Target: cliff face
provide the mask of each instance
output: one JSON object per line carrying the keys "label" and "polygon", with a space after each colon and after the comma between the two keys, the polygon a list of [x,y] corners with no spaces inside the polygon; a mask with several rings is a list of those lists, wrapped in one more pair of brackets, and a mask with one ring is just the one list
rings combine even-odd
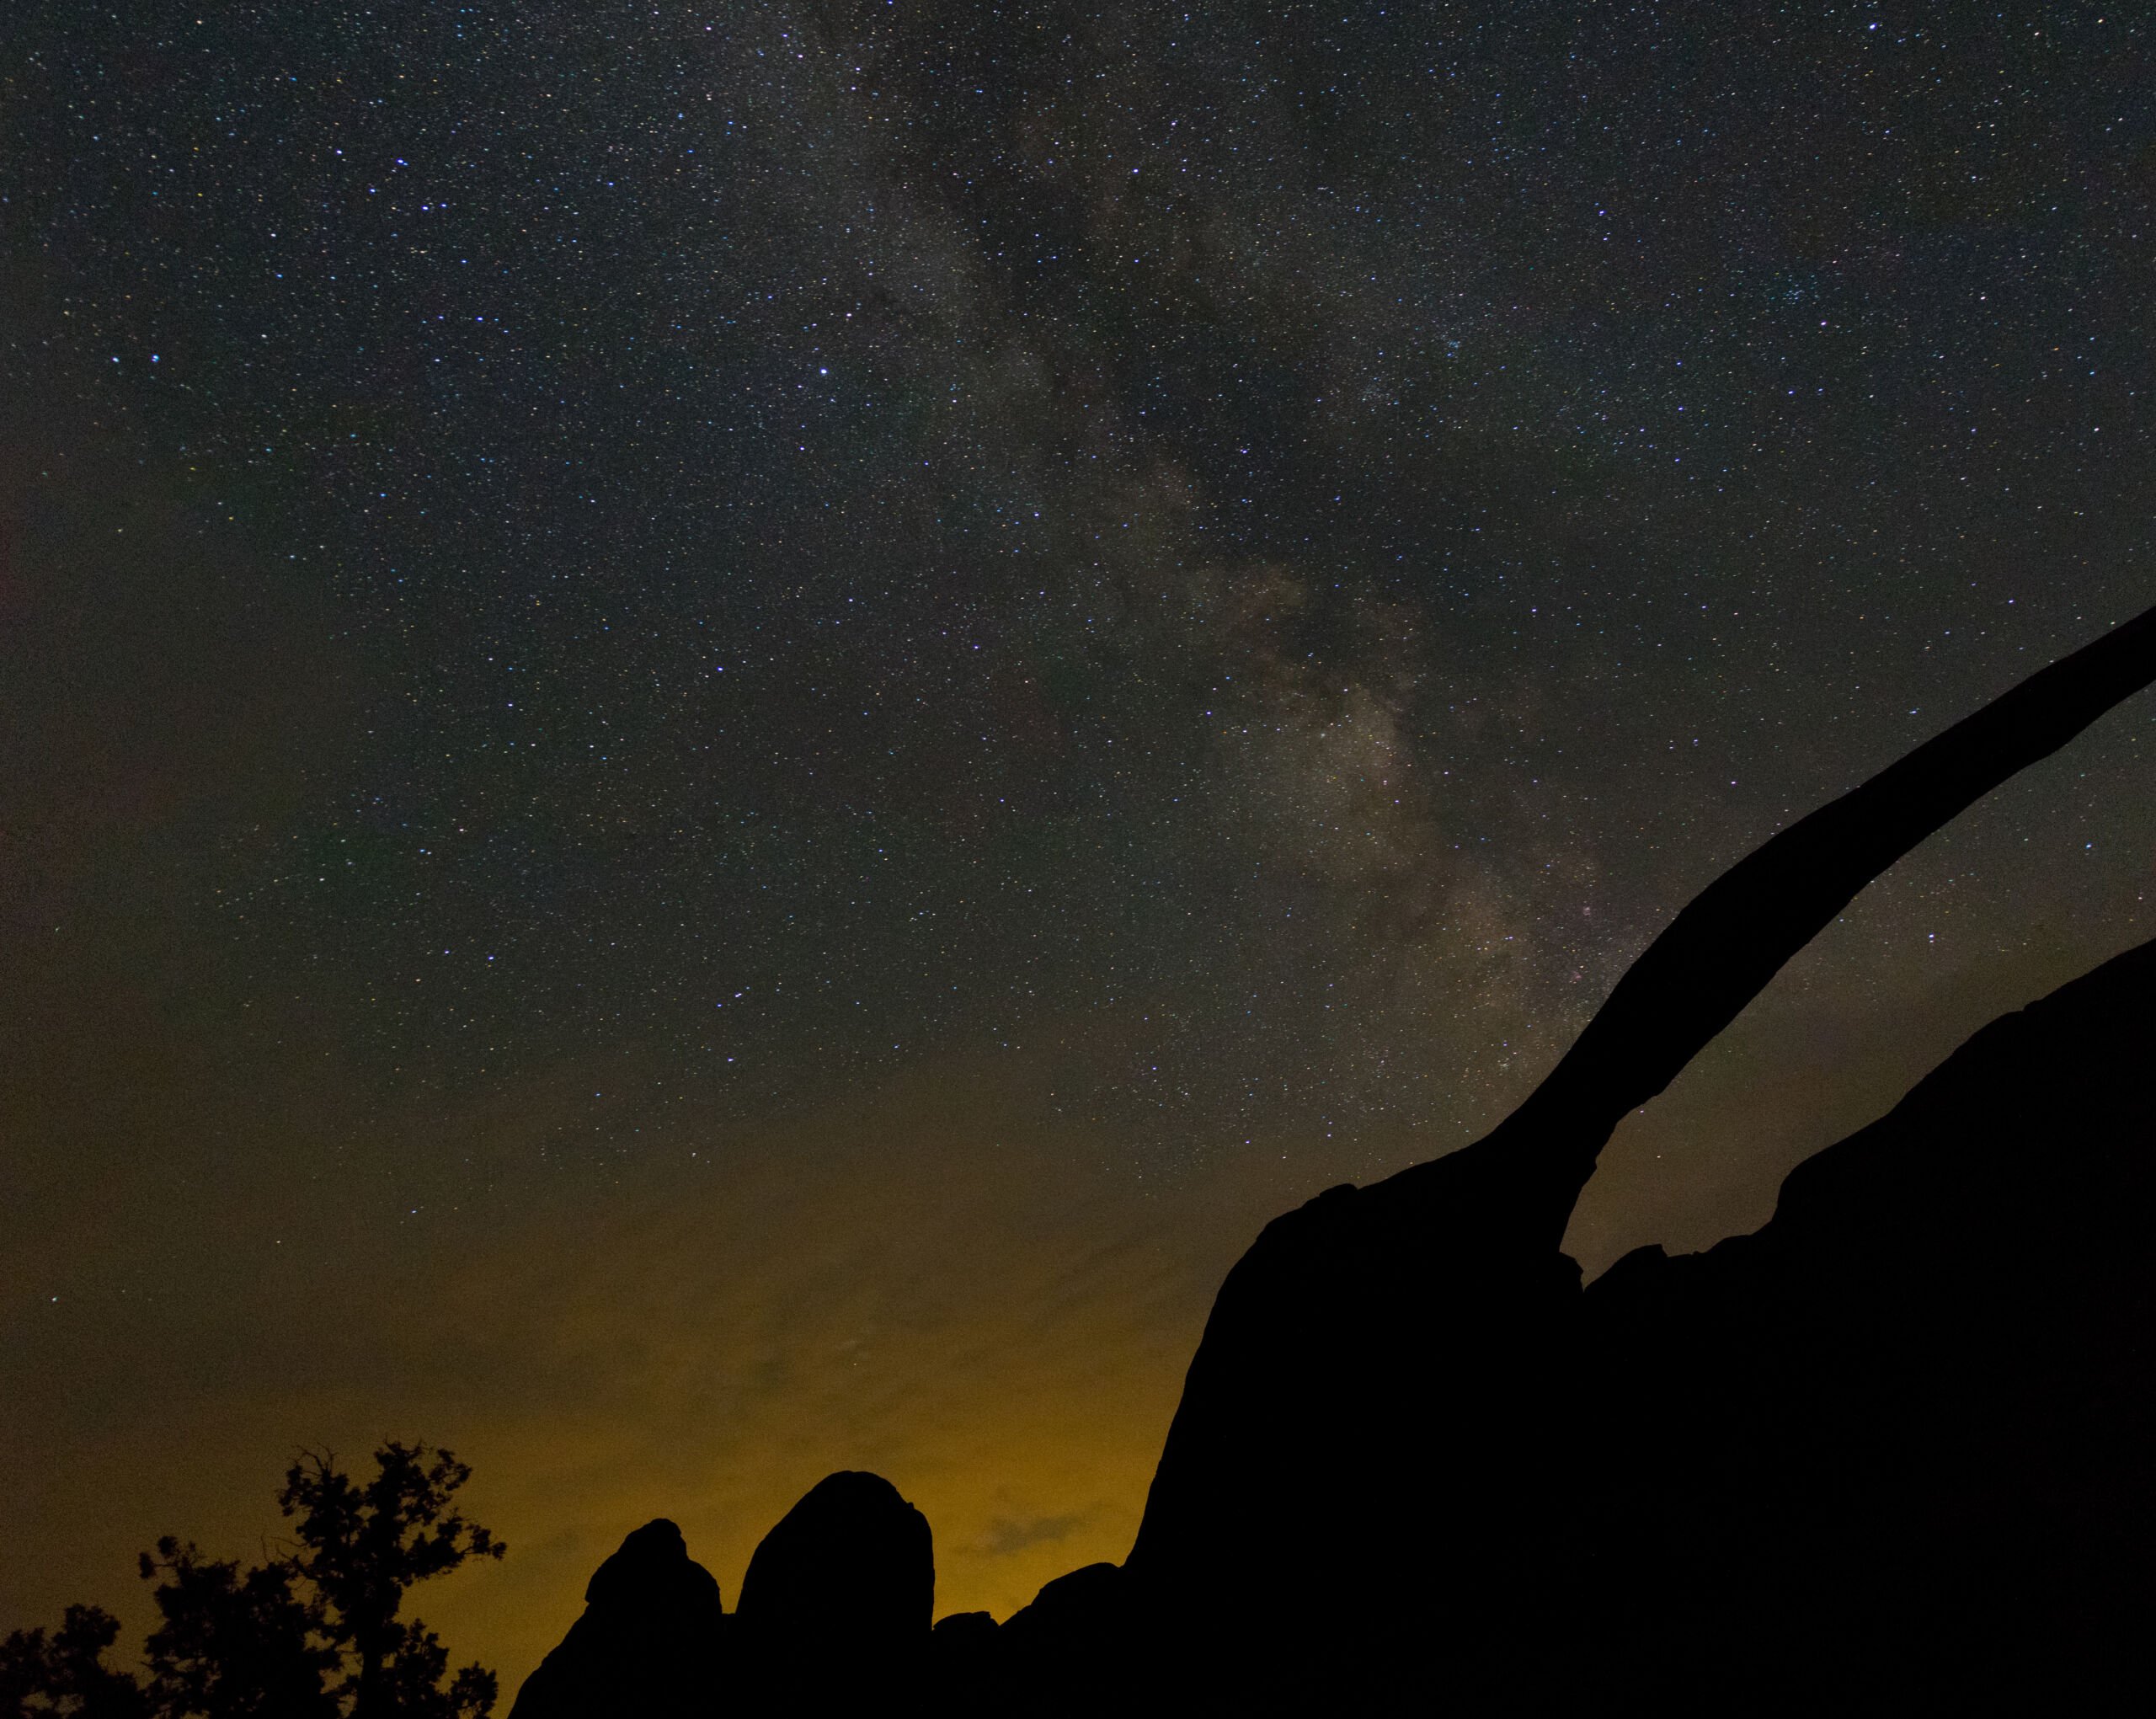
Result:
{"label": "cliff face", "polygon": [[1792,1172],[1768,1226],[1689,1258],[1643,1249],[1620,1262],[1582,1297],[1582,1385],[1593,1408],[1580,1540],[1588,1566],[1582,1613],[1606,1662],[1662,1682],[1773,1664],[1849,1685],[1879,1671],[1925,1687],[2046,1674],[2062,1698],[2080,1679],[2147,1676],[2147,1548],[2156,1521],[2156,1272],[2148,1236],[2156,1179],[2156,946],[2148,943],[1979,1033],[1881,1120]]}

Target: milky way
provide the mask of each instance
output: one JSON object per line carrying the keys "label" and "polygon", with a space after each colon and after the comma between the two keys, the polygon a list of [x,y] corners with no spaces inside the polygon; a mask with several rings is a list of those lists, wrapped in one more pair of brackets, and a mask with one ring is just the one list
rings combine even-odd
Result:
{"label": "milky way", "polygon": [[[1054,1413],[1017,1431],[1038,1496],[979,1504],[981,1561],[1032,1547],[1054,1574],[1081,1519],[1112,1557],[1216,1270],[1268,1209],[1458,1145],[1518,1098],[1685,897],[1768,833],[2152,597],[2149,247],[2156,80],[2133,8],[1902,6],[625,6],[25,8],[5,29],[6,487],[19,551],[5,592],[12,953],[41,1048],[9,1085],[8,1370],[35,1399],[8,1433],[39,1465],[113,1465],[131,1354],[177,1353],[266,1474],[313,1424],[466,1413],[456,1369],[558,1340],[584,1313],[483,1315],[424,1363],[355,1321],[331,1408],[237,1333],[280,1295],[387,1304],[481,1246],[560,1248],[534,1191],[633,1232],[643,1209],[803,1210],[798,1220],[664,1231],[751,1304],[771,1233],[839,1247],[824,1279],[865,1294],[890,1180],[998,1188],[995,1151],[1085,1183],[1052,1220],[1090,1314],[1053,1343],[1148,1356],[1143,1412],[1101,1497],[1067,1497]],[[2148,713],[2130,711],[1887,880],[1588,1198],[1582,1253],[1757,1221],[1774,1177],[1984,1019],[2146,932]],[[780,1316],[719,1395],[835,1424]],[[589,1386],[661,1422],[739,1331]],[[1032,1194],[1006,1189],[937,1246],[1022,1268]],[[832,1105],[891,1148],[872,1166],[805,1145]],[[472,1457],[484,1475],[551,1449],[538,1407]],[[627,1293],[584,1265],[531,1305],[589,1310]],[[926,1263],[913,1302],[1025,1295]],[[1027,1392],[1112,1393],[1114,1364],[1091,1355]],[[976,1150],[952,1144],[968,1082],[994,1094]],[[1171,1263],[1172,1293],[1122,1261],[1134,1234]],[[60,1598],[11,1570],[2,1623]],[[1178,1200],[1216,1215],[1203,1245],[1177,1251]],[[766,1423],[698,1396],[703,1437]],[[825,1468],[858,1446],[799,1431]],[[65,1540],[58,1503],[23,1532]]]}

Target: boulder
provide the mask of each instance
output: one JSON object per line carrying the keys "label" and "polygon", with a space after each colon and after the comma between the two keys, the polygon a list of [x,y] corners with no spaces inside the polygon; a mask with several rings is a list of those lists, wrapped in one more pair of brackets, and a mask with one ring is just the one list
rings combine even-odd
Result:
{"label": "boulder", "polygon": [[920,1674],[930,1636],[935,1583],[931,1531],[925,1517],[886,1480],[872,1473],[848,1471],[830,1475],[810,1490],[762,1540],[744,1574],[735,1621],[758,1700],[797,1711],[832,1711],[911,1684]]}
{"label": "boulder", "polygon": [[718,1585],[708,1572],[689,1557],[681,1532],[673,1522],[659,1518],[632,1532],[591,1578],[585,1593],[585,1609],[565,1636],[526,1680],[510,1711],[510,1719],[669,1719],[712,1711],[719,1680],[726,1626]]}

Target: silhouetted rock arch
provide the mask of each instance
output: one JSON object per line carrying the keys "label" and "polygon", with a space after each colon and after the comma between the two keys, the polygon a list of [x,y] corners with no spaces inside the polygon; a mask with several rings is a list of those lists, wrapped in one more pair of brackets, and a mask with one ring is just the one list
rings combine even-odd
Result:
{"label": "silhouetted rock arch", "polygon": [[[1865,883],[1971,802],[2156,678],[2156,610],[2047,669],[1762,847],[1712,884],[1649,947],[1554,1071],[1512,1117],[1477,1145],[1366,1188],[1336,1188],[1270,1224],[1225,1281],[1189,1374],[1127,1568],[1153,1611],[1182,1616],[1193,1656],[1313,1679],[1337,1699],[1356,1677],[1473,1700],[1518,1697],[1541,1679],[1552,1693],[1584,1674],[1572,1651],[1601,1606],[1588,1572],[1606,1567],[1609,1549],[1596,1540],[1598,1422],[1613,1411],[1608,1359],[1593,1353],[1576,1266],[1557,1250],[1573,1204],[1615,1122],[1657,1093]],[[2113,1095],[2111,1115],[2148,1116],[2137,1070],[2132,1101]],[[2135,1366],[2146,1339],[2105,1352],[2104,1365]],[[1283,1660],[1277,1645],[1288,1636],[1329,1645]]]}
{"label": "silhouetted rock arch", "polygon": [[[723,1642],[669,1523],[640,1530],[594,1579],[587,1614],[527,1684],[514,1719],[629,1711],[1049,1713],[1389,1711],[1629,1702],[1794,1712],[1885,1704],[2088,1706],[2130,1679],[2148,1684],[2147,1547],[2156,1540],[2156,1264],[2145,1236],[2156,1170],[2156,942],[2143,945],[1979,1033],[1883,1118],[1792,1172],[1771,1223],[1699,1256],[1628,1255],[1588,1290],[1558,1246],[1572,1206],[1615,1122],[1656,1094],[1866,882],[1976,798],[2156,678],[2156,610],[2041,673],[1764,846],[1705,890],[1646,952],[1542,1086],[1483,1142],[1367,1188],[1335,1188],[1269,1225],[1224,1283],[1188,1376],[1130,1558],[1060,1577],[1000,1629],[979,1614],[928,1631],[935,1582],[928,1524],[880,1477],[843,1472],[819,1483],[760,1545]],[[600,1664],[702,1668],[702,1707],[549,1703]],[[622,1592],[682,1594],[670,1647],[623,1634],[608,1572],[620,1563]]]}

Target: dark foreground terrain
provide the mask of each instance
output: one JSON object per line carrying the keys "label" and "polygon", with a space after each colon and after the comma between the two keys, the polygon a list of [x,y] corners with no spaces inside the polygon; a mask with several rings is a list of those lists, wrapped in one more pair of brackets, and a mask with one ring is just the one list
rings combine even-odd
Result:
{"label": "dark foreground terrain", "polygon": [[2070,1711],[2149,1699],[2156,1491],[2156,1275],[2148,1233],[2156,1167],[2156,942],[1987,1027],[1880,1120],[1796,1169],[1768,1225],[1694,1257],[1633,1252],[1587,1289],[1559,1245],[1574,1202],[1616,1121],[1653,1097],[1865,883],[1967,804],[2156,678],[2156,611],[2047,670],[1768,844],[1708,889],[1647,951],[1542,1087],[1484,1142],[1366,1188],[1336,1188],[1269,1225],[1221,1287],[1129,1557],[1064,1576],[1000,1627],[984,1613],[935,1621],[931,1528],[885,1480],[843,1472],[813,1488],[758,1548],[733,1613],[667,1521],[638,1528],[592,1578],[584,1613],[519,1693],[512,1719],[829,1711],[1043,1712],[1532,1711],[1587,1701],[1748,1711],[2021,1706]]}

